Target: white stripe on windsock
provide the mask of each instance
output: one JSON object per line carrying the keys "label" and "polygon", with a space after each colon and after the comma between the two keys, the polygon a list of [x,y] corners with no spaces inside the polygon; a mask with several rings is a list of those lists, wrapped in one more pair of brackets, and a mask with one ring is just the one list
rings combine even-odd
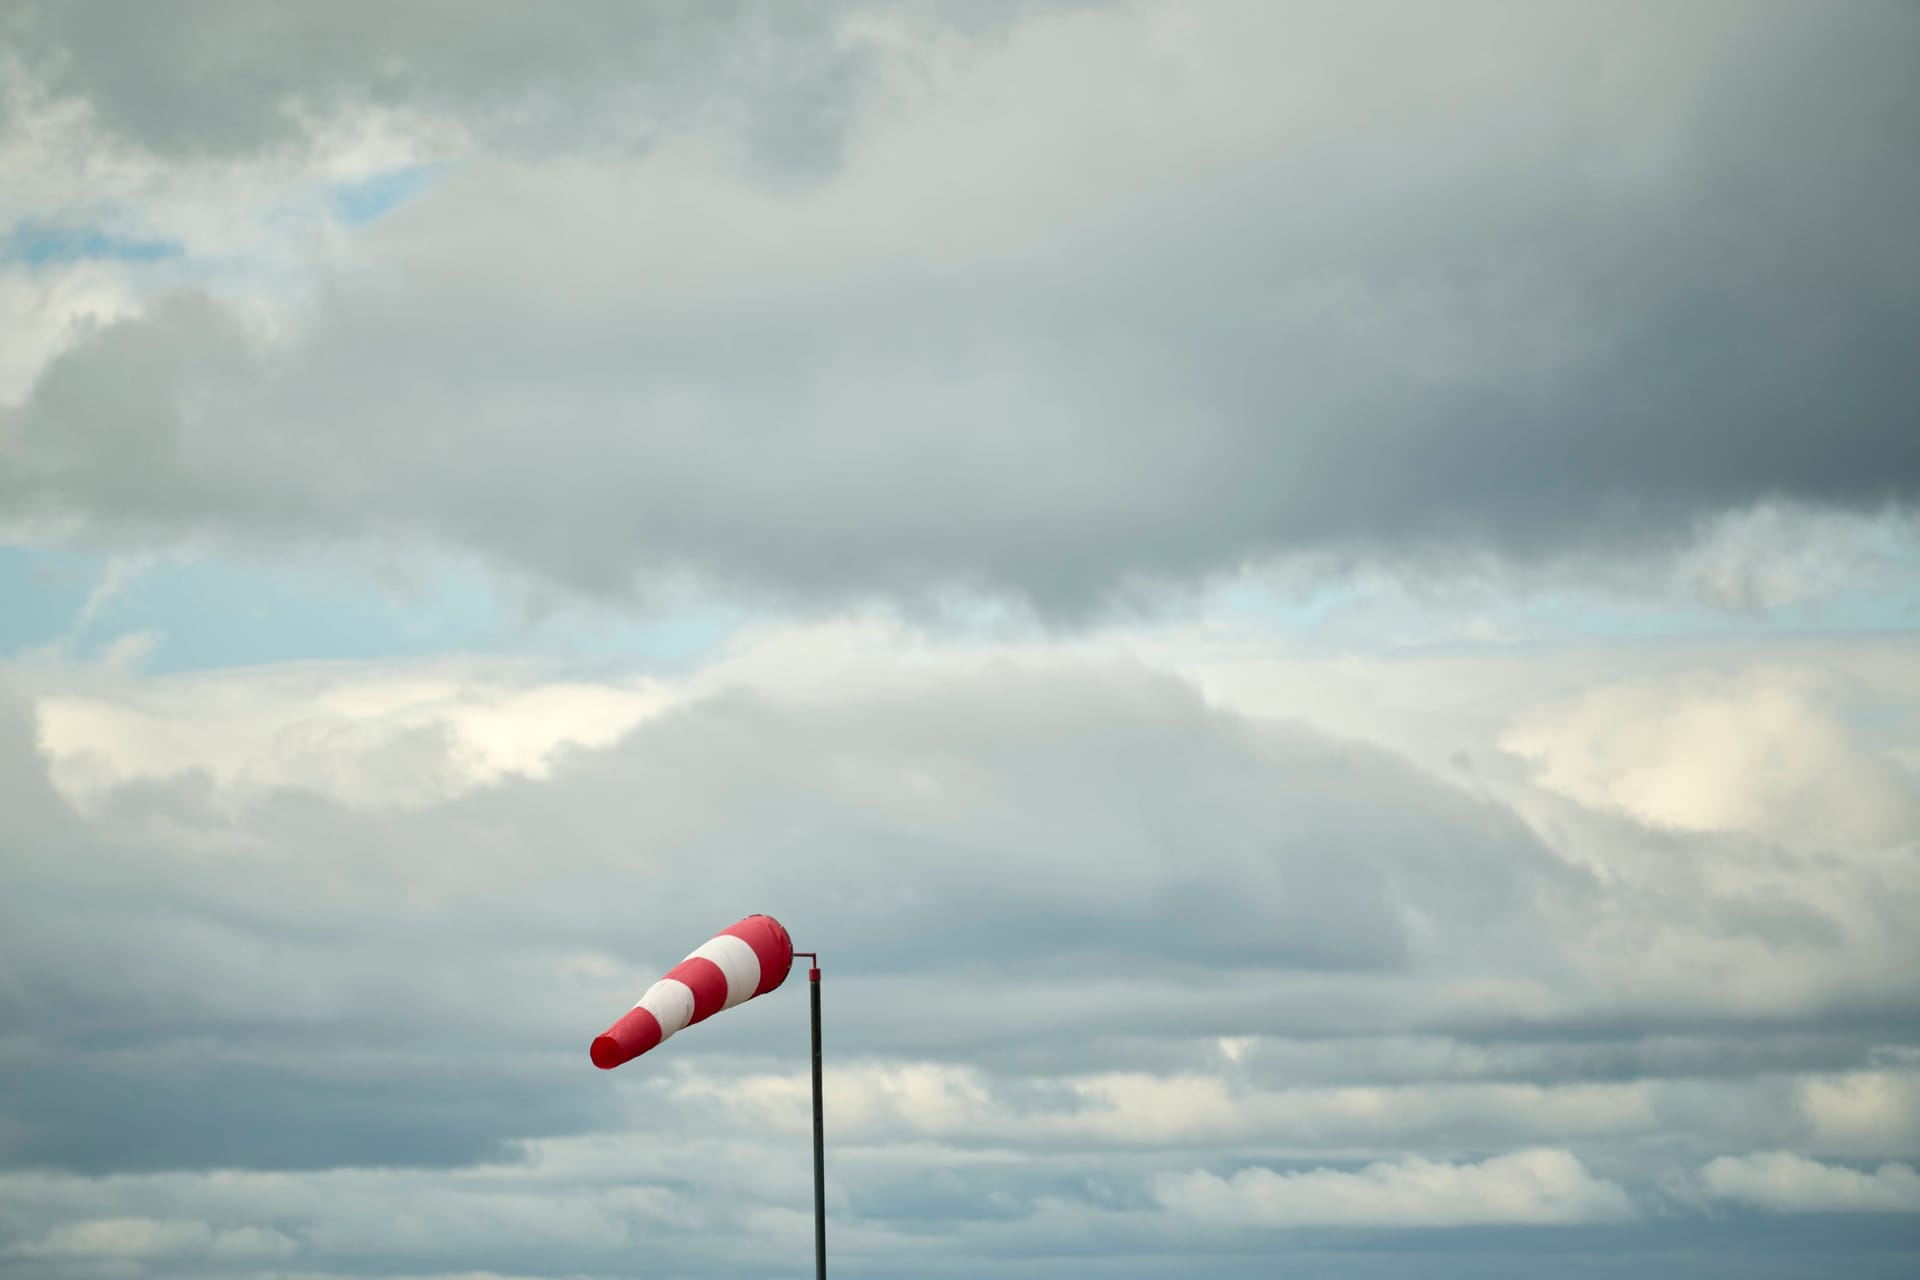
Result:
{"label": "white stripe on windsock", "polygon": [[705,959],[716,965],[725,977],[728,994],[723,1008],[730,1008],[752,997],[758,988],[761,976],[760,962],[751,945],[739,937],[723,934],[708,941],[689,955],[687,959]]}
{"label": "white stripe on windsock", "polygon": [[636,1005],[652,1014],[660,1026],[662,1041],[685,1027],[693,1016],[695,1001],[691,990],[685,983],[669,978],[663,978],[652,985]]}

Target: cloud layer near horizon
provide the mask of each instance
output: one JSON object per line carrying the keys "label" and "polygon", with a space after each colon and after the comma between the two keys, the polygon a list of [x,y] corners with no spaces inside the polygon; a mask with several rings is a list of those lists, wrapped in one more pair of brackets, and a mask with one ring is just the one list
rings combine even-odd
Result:
{"label": "cloud layer near horizon", "polygon": [[[829,956],[836,1247],[851,1274],[886,1274],[932,1253],[1001,1259],[1009,1274],[1046,1274],[1040,1258],[1092,1233],[1114,1248],[1266,1251],[1281,1230],[1607,1229],[1678,1215],[1698,1227],[1689,1258],[1744,1257],[1694,1205],[1903,1216],[1920,1130],[1910,919],[1920,893],[1910,827],[1880,847],[1767,821],[1702,833],[1646,824],[1500,750],[1501,726],[1551,715],[1567,665],[1363,669],[1344,661],[1273,661],[1266,686],[1185,639],[1185,674],[1087,649],[953,646],[895,630],[774,632],[684,680],[604,685],[610,701],[646,693],[619,737],[580,681],[561,699],[537,669],[378,665],[154,678],[109,670],[15,667],[40,725],[11,712],[6,787],[8,1104],[0,1118],[18,1211],[5,1247],[35,1274],[121,1256],[153,1269],[313,1267],[397,1275],[424,1265],[597,1272],[637,1240],[689,1274],[746,1272],[804,1240],[806,1077],[776,1043],[805,1036],[800,1004],[771,996],[674,1041],[674,1055],[607,1078],[584,1067],[585,1039],[686,948],[681,924],[770,909]],[[1869,684],[1883,707],[1915,705],[1889,648],[1807,648],[1801,660]],[[1392,750],[1329,734],[1361,687],[1405,753],[1472,758],[1443,780]],[[1345,680],[1290,721],[1255,715],[1261,689]],[[1744,684],[1759,707],[1796,685],[1778,652]],[[1905,732],[1826,745],[1883,762],[1913,749]],[[1485,704],[1493,680],[1500,714],[1480,725],[1446,714],[1447,697]],[[420,1224],[402,1233],[372,1207],[402,1194]],[[1607,735],[1588,710],[1562,724],[1563,737]],[[439,779],[396,808],[395,779]]]}

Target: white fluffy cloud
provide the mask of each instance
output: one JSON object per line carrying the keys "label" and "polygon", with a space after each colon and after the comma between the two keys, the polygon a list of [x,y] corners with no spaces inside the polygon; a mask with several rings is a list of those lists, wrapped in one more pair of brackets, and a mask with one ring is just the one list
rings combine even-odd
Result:
{"label": "white fluffy cloud", "polygon": [[1874,694],[1813,670],[1750,669],[1739,673],[1697,668],[1585,690],[1558,707],[1536,709],[1506,735],[1503,745],[1535,765],[1542,785],[1590,806],[1618,809],[1650,823],[1687,831],[1765,833],[1848,848],[1906,841],[1920,826],[1920,790],[1909,767],[1889,756],[1849,723],[1849,712],[1874,703]]}
{"label": "white fluffy cloud", "polygon": [[416,807],[435,803],[509,776],[540,777],[564,751],[610,746],[639,722],[669,706],[670,694],[646,681],[615,683],[543,678],[533,665],[453,661],[375,668],[282,667],[245,673],[193,674],[158,680],[129,680],[108,667],[36,704],[40,741],[62,793],[83,807],[94,807],[116,788],[138,781],[203,774],[236,806],[283,788],[315,791],[354,809]]}
{"label": "white fluffy cloud", "polygon": [[1869,1172],[1819,1162],[1790,1153],[1778,1152],[1740,1157],[1720,1157],[1701,1168],[1698,1181],[1709,1196],[1785,1213],[1834,1212],[1920,1212],[1920,1177],[1911,1165],[1888,1162]]}
{"label": "white fluffy cloud", "polygon": [[120,1218],[89,1220],[61,1225],[42,1239],[19,1247],[25,1257],[53,1259],[204,1259],[221,1262],[289,1257],[297,1251],[294,1242],[281,1232],[255,1227],[217,1229],[198,1221]]}
{"label": "white fluffy cloud", "polygon": [[1200,1171],[1162,1179],[1155,1191],[1161,1205],[1175,1213],[1199,1221],[1232,1226],[1289,1227],[1321,1225],[1411,1227],[1506,1223],[1561,1223],[1611,1220],[1629,1216],[1632,1206],[1621,1187],[1592,1176],[1576,1157],[1563,1150],[1533,1149],[1459,1165],[1417,1159],[1372,1164],[1353,1172],[1319,1169],[1283,1173],[1264,1168],[1243,1169],[1226,1178]]}

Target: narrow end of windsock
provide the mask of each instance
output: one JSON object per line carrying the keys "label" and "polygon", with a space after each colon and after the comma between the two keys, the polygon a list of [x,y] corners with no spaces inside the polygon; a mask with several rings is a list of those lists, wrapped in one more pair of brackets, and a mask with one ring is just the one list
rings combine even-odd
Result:
{"label": "narrow end of windsock", "polygon": [[659,1023],[653,1013],[643,1007],[635,1007],[593,1041],[590,1050],[590,1058],[597,1068],[608,1070],[634,1059],[660,1043],[664,1037]]}

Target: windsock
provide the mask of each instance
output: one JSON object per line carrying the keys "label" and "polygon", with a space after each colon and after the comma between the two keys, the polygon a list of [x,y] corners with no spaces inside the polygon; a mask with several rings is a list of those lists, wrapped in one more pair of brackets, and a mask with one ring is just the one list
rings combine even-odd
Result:
{"label": "windsock", "polygon": [[733,924],[689,955],[646,991],[637,1004],[591,1044],[591,1060],[600,1069],[611,1069],[655,1047],[681,1029],[778,987],[788,975],[793,959],[792,941],[784,927],[771,917],[757,913]]}

